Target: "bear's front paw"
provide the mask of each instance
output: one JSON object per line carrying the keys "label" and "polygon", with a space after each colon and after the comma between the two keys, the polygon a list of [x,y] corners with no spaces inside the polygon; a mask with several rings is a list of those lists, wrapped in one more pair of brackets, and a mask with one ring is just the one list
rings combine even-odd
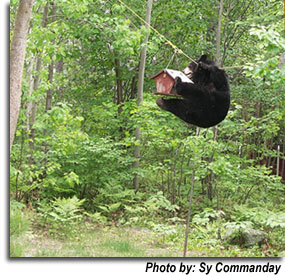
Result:
{"label": "bear's front paw", "polygon": [[175,86],[174,84],[175,88],[181,84],[182,82],[181,78],[180,77],[176,77],[175,80]]}
{"label": "bear's front paw", "polygon": [[182,81],[180,77],[176,77],[175,80],[175,82],[174,87],[177,94],[179,95],[182,88]]}
{"label": "bear's front paw", "polygon": [[159,107],[164,110],[167,110],[167,106],[166,103],[167,99],[166,101],[161,97],[157,99],[156,102]]}
{"label": "bear's front paw", "polygon": [[162,97],[158,98],[156,101],[157,105],[161,108],[163,108],[164,104],[164,101]]}

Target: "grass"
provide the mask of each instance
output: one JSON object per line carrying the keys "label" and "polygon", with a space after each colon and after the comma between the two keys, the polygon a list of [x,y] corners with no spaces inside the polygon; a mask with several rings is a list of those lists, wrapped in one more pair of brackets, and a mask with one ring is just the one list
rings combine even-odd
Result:
{"label": "grass", "polygon": [[174,256],[178,256],[177,252],[168,248],[160,248],[156,245],[152,244],[151,240],[156,238],[154,234],[147,231],[142,231],[125,228],[117,228],[105,227],[91,230],[87,229],[79,231],[78,234],[72,237],[61,238],[57,238],[44,234],[45,235],[27,233],[21,237],[13,238],[13,246],[11,254],[12,257],[153,257]]}
{"label": "grass", "polygon": [[[93,229],[81,229],[76,235],[64,238],[60,238],[52,237],[46,234],[33,234],[29,232],[24,235],[14,238],[11,243],[13,244],[13,257],[182,257],[183,247],[183,239],[173,243],[164,239],[164,242],[161,242],[161,235],[146,229],[127,228],[105,227]],[[261,257],[260,248],[243,249],[233,246],[226,248],[217,242],[215,246],[210,245],[205,242],[198,241],[193,239],[189,239],[189,243],[187,257]]]}
{"label": "grass", "polygon": [[126,240],[120,241],[121,240],[115,241],[106,240],[100,247],[104,250],[105,248],[107,252],[112,252],[116,254],[132,257],[132,256],[136,257],[137,256],[141,256],[143,253],[144,255],[144,250],[142,248],[138,248],[133,245],[130,240]]}
{"label": "grass", "polygon": [[[13,257],[182,257],[183,253],[185,225],[168,225],[158,224],[152,230],[142,227],[136,227],[96,226],[90,223],[86,223],[76,227],[64,235],[64,232],[60,231],[51,233],[41,228],[36,228],[34,224],[26,231],[19,231],[10,237],[10,256]],[[279,232],[272,236],[273,245],[269,248],[265,247],[261,248],[257,246],[250,248],[241,248],[237,246],[231,246],[227,245],[221,240],[217,239],[216,224],[208,224],[208,227],[192,227],[189,235],[187,257],[273,257],[280,252],[285,250],[280,247]],[[19,227],[16,229],[23,229],[23,227]]]}

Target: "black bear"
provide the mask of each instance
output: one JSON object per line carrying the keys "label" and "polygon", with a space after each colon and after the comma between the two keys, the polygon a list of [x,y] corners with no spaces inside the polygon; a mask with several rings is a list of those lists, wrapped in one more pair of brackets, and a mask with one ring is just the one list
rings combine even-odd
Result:
{"label": "black bear", "polygon": [[207,55],[202,55],[200,59],[196,63],[192,62],[184,69],[184,72],[194,83],[182,82],[178,76],[175,80],[175,85],[176,93],[182,96],[183,99],[168,99],[158,98],[156,102],[159,107],[174,114],[186,122],[196,126],[206,128],[214,126],[223,120],[226,116],[228,112],[230,104],[230,89],[227,75],[224,70],[218,68],[213,61],[207,59]]}

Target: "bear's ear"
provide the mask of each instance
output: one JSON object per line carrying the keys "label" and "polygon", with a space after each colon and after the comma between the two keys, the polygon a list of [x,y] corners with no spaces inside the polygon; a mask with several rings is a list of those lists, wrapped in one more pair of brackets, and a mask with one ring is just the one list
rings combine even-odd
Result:
{"label": "bear's ear", "polygon": [[205,54],[201,56],[199,61],[205,62],[207,59],[207,54],[206,56]]}

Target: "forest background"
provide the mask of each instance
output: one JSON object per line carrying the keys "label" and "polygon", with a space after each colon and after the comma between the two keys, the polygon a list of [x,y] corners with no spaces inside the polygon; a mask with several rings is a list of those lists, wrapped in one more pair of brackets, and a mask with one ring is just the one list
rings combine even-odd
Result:
{"label": "forest background", "polygon": [[[155,103],[154,82],[149,78],[166,67],[175,51],[153,32],[149,32],[147,52],[143,102],[137,106],[137,85],[140,56],[147,30],[143,23],[116,0],[61,1],[35,1],[28,36],[22,86],[21,107],[14,141],[10,156],[10,235],[10,256],[181,256],[184,241],[185,221],[187,215],[190,187],[194,184],[191,221],[188,248],[188,256],[280,256],[284,250],[285,213],[284,208],[284,123],[284,54],[285,50],[284,29],[284,7],[282,1],[213,1],[154,1],[151,24],[192,58],[207,53],[228,71],[231,88],[231,109],[226,119],[213,129],[198,129],[159,109]],[[229,245],[224,238],[229,228],[235,230],[237,238],[242,229],[254,228],[264,231],[267,237],[262,246],[245,247],[239,240],[236,245]],[[125,1],[123,1],[144,18],[147,1]],[[169,67],[181,70],[190,62],[182,55],[176,54]],[[10,35],[12,40],[16,12],[20,1],[11,1],[10,20]],[[141,137],[136,139],[136,128],[141,129]],[[135,148],[139,148],[139,159],[134,154]],[[222,2],[223,12],[219,15]],[[221,28],[217,28],[220,19]]]}

